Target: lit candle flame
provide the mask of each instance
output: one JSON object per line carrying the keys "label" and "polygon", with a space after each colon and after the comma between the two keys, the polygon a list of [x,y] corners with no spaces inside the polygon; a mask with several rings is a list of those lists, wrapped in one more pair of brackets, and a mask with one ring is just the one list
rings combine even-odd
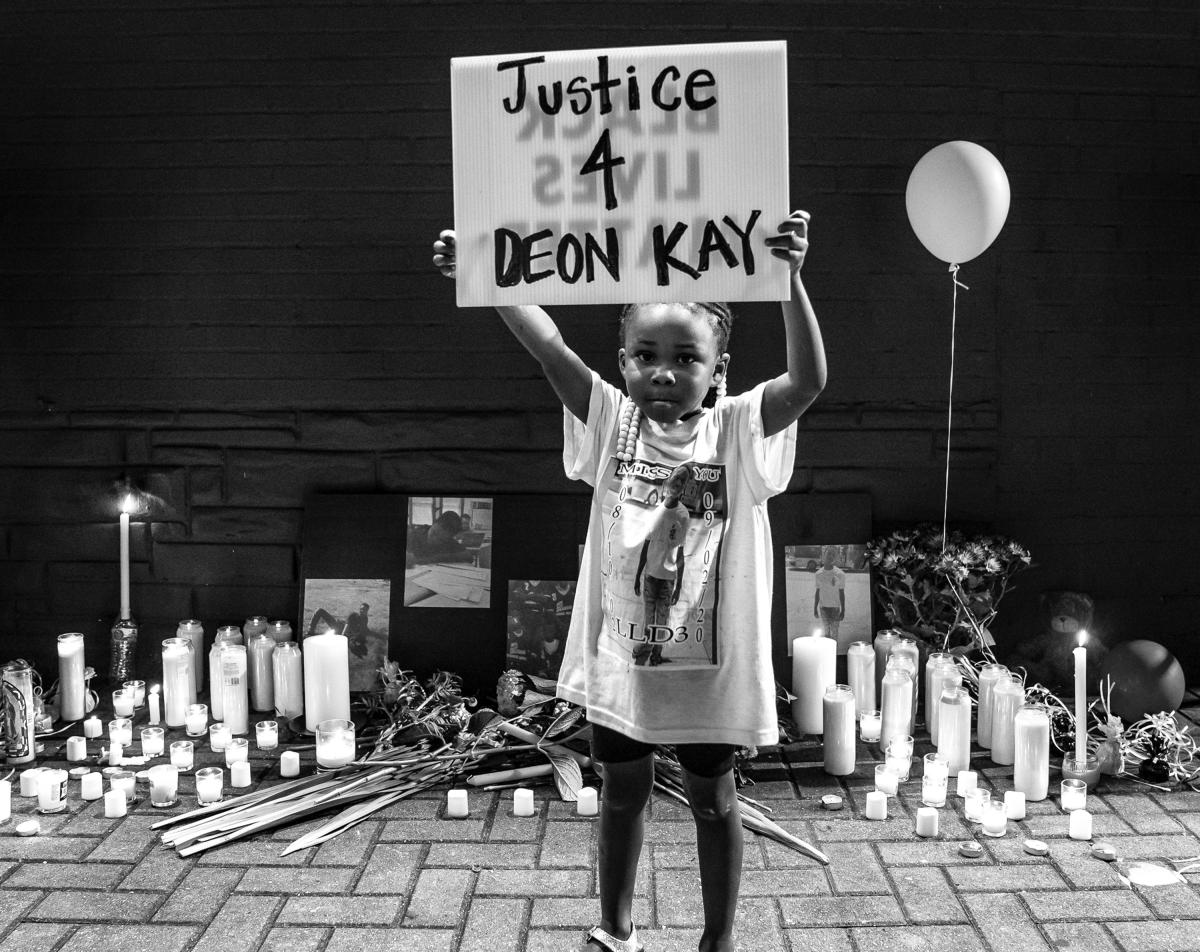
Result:
{"label": "lit candle flame", "polygon": [[1086,629],[1080,629],[1077,634],[1077,645],[1083,647],[1089,638]]}
{"label": "lit candle flame", "polygon": [[812,637],[823,637],[823,629],[820,627],[814,627],[812,631]]}
{"label": "lit candle flame", "polygon": [[127,493],[122,502],[121,509],[122,513],[131,514],[136,511],[137,506],[135,498],[132,493]]}

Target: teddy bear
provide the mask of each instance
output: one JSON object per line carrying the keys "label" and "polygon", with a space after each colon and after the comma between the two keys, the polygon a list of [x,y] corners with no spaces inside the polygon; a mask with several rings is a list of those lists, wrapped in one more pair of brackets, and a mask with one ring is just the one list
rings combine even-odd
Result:
{"label": "teddy bear", "polygon": [[[1004,661],[1011,670],[1025,669],[1027,685],[1039,683],[1062,696],[1069,695],[1073,689],[1074,667],[1072,651],[1078,644],[1078,631],[1089,628],[1093,620],[1094,602],[1089,594],[1062,590],[1047,590],[1039,595],[1039,609],[1043,624],[1039,634],[1018,644]],[[1096,689],[1096,674],[1107,649],[1090,633],[1087,640],[1088,680],[1088,694],[1094,694]]]}

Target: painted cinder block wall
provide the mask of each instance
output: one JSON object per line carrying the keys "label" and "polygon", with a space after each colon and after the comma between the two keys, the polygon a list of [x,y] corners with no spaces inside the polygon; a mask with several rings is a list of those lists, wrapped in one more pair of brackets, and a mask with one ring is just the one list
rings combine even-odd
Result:
{"label": "painted cinder block wall", "polygon": [[[950,336],[950,278],[911,234],[902,198],[909,170],[929,147],[956,137],[983,143],[1004,163],[1014,195],[1010,218],[993,248],[961,271],[949,513],[956,523],[1005,531],[1031,547],[1037,563],[1006,602],[997,632],[1009,642],[1038,632],[1037,592],[1058,587],[1089,591],[1097,601],[1096,632],[1109,643],[1143,636],[1166,642],[1196,676],[1200,609],[1197,409],[1198,19],[1194,2],[939,4],[920,2],[420,2],[121,2],[99,5],[19,0],[0,9],[0,249],[0,656],[51,664],[53,635],[75,629],[89,634],[88,663],[107,668],[105,634],[117,607],[116,482],[128,474],[159,500],[133,533],[134,588],[145,653],[184,616],[235,624],[251,613],[296,617],[302,504],[306,491],[580,492],[561,475],[559,413],[550,389],[491,312],[455,309],[452,285],[429,267],[429,242],[452,218],[448,74],[451,55],[779,38],[788,40],[792,201],[814,215],[807,281],[819,312],[829,356],[829,388],[803,422],[794,492],[870,492],[878,530],[941,516]],[[732,341],[734,390],[781,370],[782,329],[775,306],[744,306]],[[557,312],[566,337],[592,365],[615,378],[614,309],[570,308]]]}

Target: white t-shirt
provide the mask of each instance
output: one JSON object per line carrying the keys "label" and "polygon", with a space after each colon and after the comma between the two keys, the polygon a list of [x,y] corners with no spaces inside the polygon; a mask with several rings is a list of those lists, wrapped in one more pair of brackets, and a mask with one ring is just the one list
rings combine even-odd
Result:
{"label": "white t-shirt", "polygon": [[845,572],[835,565],[829,569],[822,567],[815,572],[815,579],[817,595],[817,603],[819,608],[841,609],[841,593],[845,588]]}
{"label": "white t-shirt", "polygon": [[[592,509],[567,644],[559,677],[558,695],[585,707],[591,721],[647,743],[726,743],[744,746],[776,744],[778,737],[770,624],[774,558],[765,502],[785,489],[793,471],[796,437],[795,424],[770,437],[763,436],[761,416],[762,385],[666,429],[643,416],[634,461],[620,464],[614,457],[618,423],[626,396],[594,374],[586,425],[564,410],[564,467],[568,476],[593,485]],[[638,562],[666,480],[675,465],[693,463],[681,503],[691,512],[684,544],[682,589],[665,625],[644,625],[644,600],[633,591]],[[634,651],[646,656],[646,645],[659,649],[652,663],[634,664]]]}

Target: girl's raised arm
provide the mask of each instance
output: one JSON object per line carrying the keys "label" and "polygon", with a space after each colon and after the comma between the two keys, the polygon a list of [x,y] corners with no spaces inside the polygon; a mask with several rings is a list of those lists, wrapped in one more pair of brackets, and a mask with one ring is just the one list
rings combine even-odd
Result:
{"label": "girl's raised arm", "polygon": [[[565,408],[586,424],[592,384],[592,372],[573,350],[567,346],[556,324],[541,307],[528,305],[496,307],[505,324],[524,347],[539,363],[546,377]],[[456,238],[453,230],[444,230],[434,244],[434,265],[446,276],[455,277]]]}
{"label": "girl's raised arm", "polygon": [[768,382],[763,396],[762,419],[764,434],[768,436],[783,430],[802,415],[824,388],[827,377],[826,357],[821,333],[815,314],[800,276],[800,271],[808,246],[809,213],[796,210],[778,229],[781,235],[766,240],[773,254],[788,261],[791,266],[791,299],[782,305],[785,327],[787,371]]}

